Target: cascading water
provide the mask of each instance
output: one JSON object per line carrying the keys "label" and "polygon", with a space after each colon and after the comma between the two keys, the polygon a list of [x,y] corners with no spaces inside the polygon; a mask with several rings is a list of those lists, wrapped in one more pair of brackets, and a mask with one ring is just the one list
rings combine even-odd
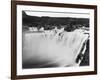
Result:
{"label": "cascading water", "polygon": [[[23,54],[21,55],[23,55],[22,59],[23,63],[23,67],[27,66],[32,68],[33,67],[37,68],[40,67],[46,67],[54,65],[54,67],[59,66],[59,67],[70,66],[74,66],[79,65],[80,61],[77,65],[76,60],[76,59],[80,52],[83,46],[89,38],[89,34],[84,34],[85,32],[85,30],[81,29],[77,29],[71,32],[67,32],[63,30],[59,30],[56,32],[52,30],[47,31],[43,32],[26,32],[24,33],[23,31],[23,41],[21,42],[23,42],[22,46],[23,44],[22,50]],[[86,44],[83,50],[83,54],[84,54],[86,49]]]}

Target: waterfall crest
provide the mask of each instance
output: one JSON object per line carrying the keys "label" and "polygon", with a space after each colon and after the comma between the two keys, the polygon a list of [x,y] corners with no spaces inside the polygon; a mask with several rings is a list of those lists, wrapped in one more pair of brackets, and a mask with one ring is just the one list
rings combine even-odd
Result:
{"label": "waterfall crest", "polygon": [[[89,38],[89,34],[83,34],[85,33],[85,29],[84,31],[81,29],[77,29],[71,32],[67,32],[62,30],[62,31],[60,30],[56,32],[52,30],[51,31],[47,31],[40,33],[23,33],[23,50],[22,48],[23,54],[23,63],[27,62],[33,64],[33,66],[39,63],[41,65],[37,65],[40,67],[47,66],[47,65],[56,64],[58,66],[63,66],[61,67],[68,66],[75,66],[77,63],[75,61],[82,48],[84,43],[86,43],[86,42]],[[86,46],[83,51],[83,55],[86,49]]]}

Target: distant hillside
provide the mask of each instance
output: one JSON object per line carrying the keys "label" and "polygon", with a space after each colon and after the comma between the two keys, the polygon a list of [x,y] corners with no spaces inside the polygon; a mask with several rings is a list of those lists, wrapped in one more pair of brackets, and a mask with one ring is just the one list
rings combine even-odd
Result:
{"label": "distant hillside", "polygon": [[43,26],[47,27],[47,25],[54,26],[54,25],[59,26],[63,25],[70,26],[76,25],[80,25],[84,26],[89,27],[89,19],[87,18],[78,18],[64,17],[54,17],[44,16],[40,17],[36,16],[31,16],[27,15],[23,10],[22,15],[23,26],[24,25],[31,26]]}

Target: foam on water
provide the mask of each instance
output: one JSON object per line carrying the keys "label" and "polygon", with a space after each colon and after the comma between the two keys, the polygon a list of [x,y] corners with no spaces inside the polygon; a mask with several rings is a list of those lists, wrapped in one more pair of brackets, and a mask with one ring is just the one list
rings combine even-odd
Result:
{"label": "foam on water", "polygon": [[62,35],[59,35],[59,32],[55,33],[52,31],[46,31],[43,33],[24,33],[23,36],[23,62],[28,62],[28,61],[30,62],[31,60],[31,63],[35,61],[45,62],[47,63],[41,65],[43,66],[51,64],[55,64],[55,63],[59,66],[75,66],[76,64],[75,59],[76,61],[77,56],[80,52],[83,44],[86,40],[88,40],[89,35],[87,34],[83,34],[85,33],[81,30],[76,30],[72,32],[67,32],[65,31],[60,34]]}

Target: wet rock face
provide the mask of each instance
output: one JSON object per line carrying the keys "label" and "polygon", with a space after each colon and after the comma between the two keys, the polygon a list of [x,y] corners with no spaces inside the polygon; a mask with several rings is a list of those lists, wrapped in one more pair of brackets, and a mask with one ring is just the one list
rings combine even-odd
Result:
{"label": "wet rock face", "polygon": [[[22,58],[23,68],[37,68],[54,67],[59,67],[72,66],[76,66],[77,63],[79,66],[78,60],[76,63],[76,59],[80,53],[80,51],[83,55],[84,54],[87,47],[85,47],[87,45],[84,45],[84,48],[82,50],[83,45],[88,39],[89,35],[87,34],[83,34],[85,33],[81,30],[77,30],[70,32],[62,31],[64,32],[58,31],[56,33],[52,31],[37,33],[39,32],[36,33],[32,32],[25,32],[23,33],[22,48]],[[79,60],[81,60],[80,58]]]}

